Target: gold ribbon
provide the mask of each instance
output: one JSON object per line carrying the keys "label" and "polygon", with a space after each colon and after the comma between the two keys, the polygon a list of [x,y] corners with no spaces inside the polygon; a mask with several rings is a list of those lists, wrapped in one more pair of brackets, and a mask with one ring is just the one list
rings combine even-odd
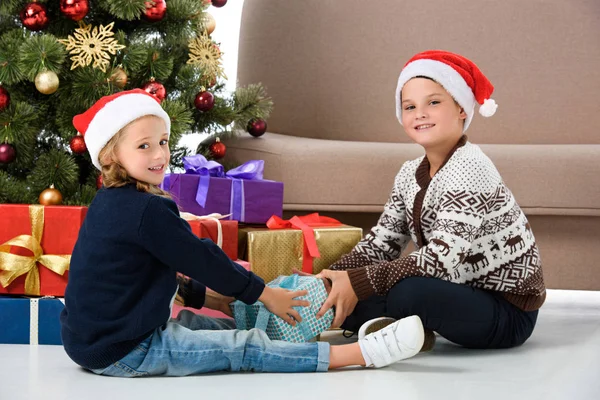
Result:
{"label": "gold ribbon", "polygon": [[[30,295],[40,295],[40,281],[38,263],[58,274],[63,275],[69,268],[71,255],[51,255],[43,254],[43,250],[40,243],[42,238],[44,225],[44,206],[38,205],[29,205],[29,214],[31,225],[32,235],[20,235],[0,245],[0,284],[5,288],[11,284],[15,279],[24,274],[27,274],[25,282],[25,294]],[[32,252],[34,256],[23,256],[10,253],[11,246],[15,246],[25,248]]]}

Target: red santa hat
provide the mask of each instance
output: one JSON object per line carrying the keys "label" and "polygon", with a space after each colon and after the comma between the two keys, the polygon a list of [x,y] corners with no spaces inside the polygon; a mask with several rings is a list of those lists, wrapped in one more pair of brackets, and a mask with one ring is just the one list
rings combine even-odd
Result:
{"label": "red santa hat", "polygon": [[102,97],[93,106],[83,113],[75,116],[72,121],[75,129],[83,135],[88,150],[93,164],[97,169],[102,170],[98,157],[100,152],[115,134],[128,124],[143,116],[154,115],[164,120],[168,134],[170,134],[170,118],[160,105],[158,100],[152,95],[141,89],[133,89]]}
{"label": "red santa hat", "polygon": [[480,103],[479,113],[485,117],[493,116],[498,106],[495,101],[490,98],[494,88],[490,82],[475,64],[465,57],[449,52],[438,50],[430,50],[415,55],[407,62],[400,74],[396,91],[396,111],[398,119],[402,125],[401,116],[402,112],[401,99],[402,88],[409,80],[418,76],[424,76],[434,80],[446,89],[467,114],[463,131],[467,129],[470,124],[474,114],[475,103]]}

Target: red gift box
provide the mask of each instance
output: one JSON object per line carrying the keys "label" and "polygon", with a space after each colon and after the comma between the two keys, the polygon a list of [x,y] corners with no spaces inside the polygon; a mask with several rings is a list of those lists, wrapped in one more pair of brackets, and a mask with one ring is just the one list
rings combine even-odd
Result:
{"label": "red gift box", "polygon": [[198,237],[211,239],[213,242],[218,244],[218,224],[221,223],[222,235],[222,249],[230,259],[235,260],[238,258],[238,221],[224,220],[206,219],[200,219],[198,220],[188,220],[192,230]]}
{"label": "red gift box", "polygon": [[71,254],[77,239],[79,231],[87,212],[87,207],[55,206],[0,204],[0,294],[64,296],[66,286],[68,278],[68,268]]}

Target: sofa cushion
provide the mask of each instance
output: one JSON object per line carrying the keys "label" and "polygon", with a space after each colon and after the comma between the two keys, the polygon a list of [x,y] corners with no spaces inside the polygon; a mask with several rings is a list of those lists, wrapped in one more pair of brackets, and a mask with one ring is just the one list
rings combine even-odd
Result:
{"label": "sofa cushion", "polygon": [[[529,144],[600,143],[600,118],[596,99],[600,89],[599,0],[510,0],[481,2],[470,0],[381,0],[375,1],[351,0],[324,2],[320,0],[289,1],[271,0],[245,0],[242,15],[237,76],[241,86],[261,81],[276,104],[268,122],[271,132],[289,135],[324,139],[383,142],[411,142],[402,132],[395,115],[395,89],[402,66],[417,52],[432,49],[443,49],[461,54],[475,61],[495,87],[492,97],[499,103],[498,112],[490,119],[475,116],[468,132],[478,132],[477,143]],[[372,128],[368,135],[365,126]]]}
{"label": "sofa cushion", "polygon": [[[297,137],[271,133],[267,133],[260,138],[254,138],[244,134],[227,142],[227,159],[237,163],[253,159],[265,159],[265,178],[284,182],[284,209],[296,210],[381,212],[390,192],[395,176],[404,162],[424,155],[422,148],[416,144],[326,140]],[[600,145],[531,145],[487,144],[480,147],[491,158],[524,211],[531,214],[558,215],[600,215],[600,186],[594,183],[600,174]]]}

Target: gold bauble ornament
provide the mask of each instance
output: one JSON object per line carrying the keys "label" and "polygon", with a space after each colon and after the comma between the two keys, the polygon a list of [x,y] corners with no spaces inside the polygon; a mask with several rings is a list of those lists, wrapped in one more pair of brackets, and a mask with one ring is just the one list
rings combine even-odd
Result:
{"label": "gold bauble ornament", "polygon": [[35,78],[35,85],[37,90],[43,94],[49,95],[55,93],[59,86],[59,79],[56,73],[50,70],[46,70],[39,73]]}
{"label": "gold bauble ornament", "polygon": [[51,186],[40,193],[38,200],[40,204],[45,206],[58,205],[62,204],[63,197],[60,191],[54,188],[54,185],[49,185]]}
{"label": "gold bauble ornament", "polygon": [[205,11],[203,21],[206,29],[207,35],[210,35],[215,30],[216,26],[216,21],[214,17],[209,13]]}
{"label": "gold bauble ornament", "polygon": [[128,79],[128,77],[126,73],[123,68],[119,67],[118,67],[113,70],[113,72],[110,77],[110,81],[116,86],[121,89],[122,89],[126,86]]}

